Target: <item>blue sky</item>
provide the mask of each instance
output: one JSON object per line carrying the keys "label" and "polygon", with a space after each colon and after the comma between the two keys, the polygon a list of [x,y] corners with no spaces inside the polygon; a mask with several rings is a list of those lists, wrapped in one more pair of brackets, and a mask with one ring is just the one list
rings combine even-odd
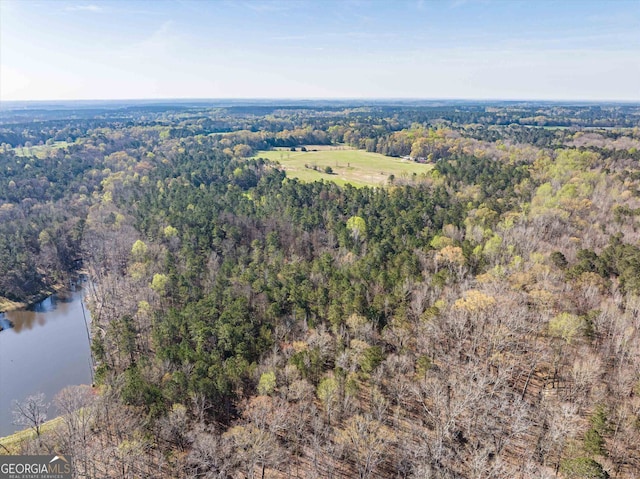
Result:
{"label": "blue sky", "polygon": [[455,0],[430,1],[298,0],[218,0],[132,1],[0,0],[0,100],[178,98],[411,98],[640,100],[640,0],[577,1]]}

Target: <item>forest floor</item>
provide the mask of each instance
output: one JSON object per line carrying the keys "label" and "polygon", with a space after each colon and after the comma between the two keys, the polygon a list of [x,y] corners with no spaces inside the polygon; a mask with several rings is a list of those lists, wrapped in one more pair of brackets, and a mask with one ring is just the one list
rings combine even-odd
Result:
{"label": "forest floor", "polygon": [[[394,175],[398,179],[411,177],[414,173],[418,175],[426,173],[432,169],[432,165],[417,163],[412,161],[340,146],[306,145],[307,151],[291,151],[287,148],[259,151],[254,158],[264,158],[280,163],[290,178],[297,178],[306,182],[310,182],[322,180],[335,182],[340,185],[349,184],[357,187],[368,186],[384,186],[388,184],[390,175]],[[332,173],[324,172],[327,167],[331,167]]]}

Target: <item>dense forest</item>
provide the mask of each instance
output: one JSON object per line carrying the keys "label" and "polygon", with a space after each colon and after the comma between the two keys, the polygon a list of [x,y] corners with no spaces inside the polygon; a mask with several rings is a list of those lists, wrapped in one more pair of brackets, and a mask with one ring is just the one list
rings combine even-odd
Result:
{"label": "dense forest", "polygon": [[[326,478],[634,478],[640,474],[640,106],[630,104],[335,102],[184,103],[180,104],[82,104],[3,107],[0,117],[0,307],[26,303],[83,271],[88,275],[96,385],[67,387],[55,400],[64,418],[55,429],[21,445],[23,454],[55,450],[72,455],[77,477]],[[263,150],[339,145],[430,165],[425,173],[388,178],[383,186],[339,186],[330,180],[304,183],[259,154]]]}

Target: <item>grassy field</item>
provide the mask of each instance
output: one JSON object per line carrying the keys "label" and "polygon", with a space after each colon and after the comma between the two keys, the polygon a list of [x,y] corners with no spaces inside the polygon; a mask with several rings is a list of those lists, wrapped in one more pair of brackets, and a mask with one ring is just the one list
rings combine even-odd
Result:
{"label": "grassy field", "polygon": [[[0,438],[0,455],[11,454],[16,454],[19,452],[21,444],[26,441],[35,438],[36,434],[33,429],[29,428],[15,433],[6,437]],[[57,417],[44,423],[41,427],[41,435],[44,435],[51,431],[61,424],[64,419],[61,417]]]}
{"label": "grassy field", "polygon": [[[418,176],[431,170],[432,166],[361,150],[349,149],[345,147],[334,147],[309,145],[306,152],[297,151],[293,152],[288,149],[280,149],[258,152],[255,157],[261,157],[280,163],[286,172],[288,177],[295,178],[308,182],[320,180],[331,181],[341,185],[348,183],[354,186],[383,186],[387,184],[388,177],[393,174],[396,178],[409,177],[415,172]],[[324,171],[326,167],[330,167],[334,172],[330,175]]]}
{"label": "grassy field", "polygon": [[51,145],[38,145],[30,147],[18,147],[14,148],[15,156],[35,156],[39,158],[45,158],[48,152],[58,149],[67,147],[71,144],[65,141],[59,141]]}
{"label": "grassy field", "polygon": [[0,297],[0,313],[8,311],[22,308],[28,306],[24,303],[15,302],[1,296]]}

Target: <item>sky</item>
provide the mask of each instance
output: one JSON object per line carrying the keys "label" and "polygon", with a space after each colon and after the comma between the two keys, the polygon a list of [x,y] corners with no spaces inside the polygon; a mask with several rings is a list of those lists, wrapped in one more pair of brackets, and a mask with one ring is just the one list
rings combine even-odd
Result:
{"label": "sky", "polygon": [[0,101],[27,100],[197,98],[370,98],[587,100],[640,101],[640,0],[526,0],[413,0],[409,1],[319,0],[165,0],[142,1],[120,0],[0,0]]}

